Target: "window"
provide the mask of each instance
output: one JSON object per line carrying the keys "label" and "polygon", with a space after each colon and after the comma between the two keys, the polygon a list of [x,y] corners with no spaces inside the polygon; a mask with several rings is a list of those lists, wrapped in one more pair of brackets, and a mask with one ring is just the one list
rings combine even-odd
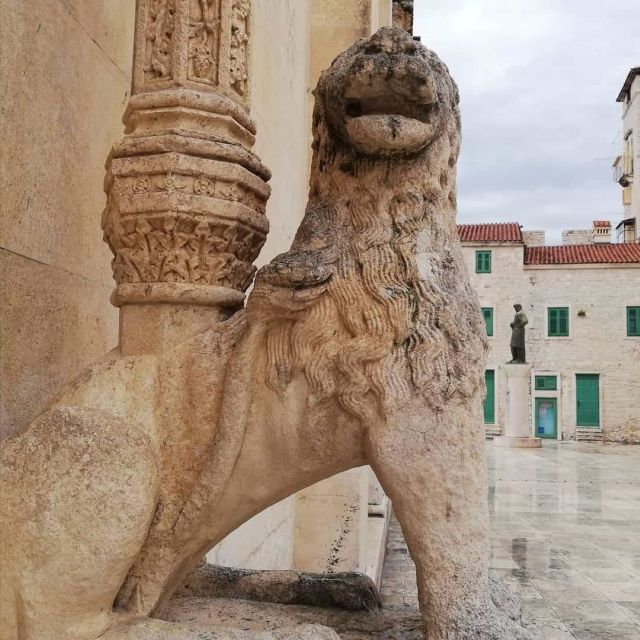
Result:
{"label": "window", "polygon": [[627,336],[632,337],[640,337],[640,306],[629,306],[626,308],[627,314],[626,313],[627,328]]}
{"label": "window", "polygon": [[494,333],[493,330],[493,308],[489,307],[482,307],[482,314],[485,321],[486,331],[486,336],[492,337]]}
{"label": "window", "polygon": [[554,375],[535,375],[535,390],[557,390],[557,377]]}
{"label": "window", "polygon": [[568,307],[548,307],[548,331],[547,333],[548,337],[565,337],[569,336],[569,311]]}
{"label": "window", "polygon": [[634,175],[634,168],[633,161],[634,163],[633,144],[633,131],[629,130],[625,135],[624,146],[624,152],[623,157],[624,165],[623,170],[625,175],[632,176]]}
{"label": "window", "polygon": [[476,253],[476,273],[491,273],[491,251],[487,250],[477,250]]}

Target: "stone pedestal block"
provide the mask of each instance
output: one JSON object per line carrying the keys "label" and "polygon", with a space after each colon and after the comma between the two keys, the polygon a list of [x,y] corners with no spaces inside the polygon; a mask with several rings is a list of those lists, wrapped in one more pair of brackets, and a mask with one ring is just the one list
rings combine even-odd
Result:
{"label": "stone pedestal block", "polygon": [[530,448],[541,448],[541,439],[531,437],[529,413],[531,395],[530,390],[530,380],[531,366],[527,364],[508,364],[503,367],[507,381],[506,390],[507,395],[505,428],[503,436],[494,438],[494,444],[499,447]]}
{"label": "stone pedestal block", "polygon": [[366,564],[367,504],[368,484],[369,480],[368,467],[360,467],[336,475],[307,489],[299,494],[296,501],[296,517],[294,547],[294,568],[298,570],[331,573],[342,571],[363,571]]}

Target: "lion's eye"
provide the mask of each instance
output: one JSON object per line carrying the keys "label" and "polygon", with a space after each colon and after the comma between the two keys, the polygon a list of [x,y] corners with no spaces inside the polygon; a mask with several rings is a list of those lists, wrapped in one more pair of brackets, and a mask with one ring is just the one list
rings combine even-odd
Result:
{"label": "lion's eye", "polygon": [[362,104],[358,101],[350,101],[346,107],[346,114],[351,117],[358,117],[362,115]]}

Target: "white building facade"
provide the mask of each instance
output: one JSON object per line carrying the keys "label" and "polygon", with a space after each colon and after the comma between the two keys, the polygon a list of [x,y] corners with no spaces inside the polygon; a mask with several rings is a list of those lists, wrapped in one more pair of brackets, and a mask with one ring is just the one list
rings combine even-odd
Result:
{"label": "white building facade", "polygon": [[634,171],[640,170],[640,67],[634,67],[629,71],[616,101],[622,104],[622,146],[621,153],[614,163],[614,178],[622,186],[622,202],[624,210],[623,219],[616,227],[619,242],[640,242],[640,180],[634,178]]}
{"label": "white building facade", "polygon": [[526,333],[527,360],[532,366],[531,434],[547,438],[603,440],[613,442],[640,443],[640,244],[609,244],[596,242],[552,247],[526,244],[518,223],[500,224],[460,225],[459,230],[467,268],[483,309],[490,345],[486,376],[485,423],[489,434],[500,434],[504,425],[506,394],[503,366],[510,358],[510,327],[515,303],[521,303],[529,321]]}

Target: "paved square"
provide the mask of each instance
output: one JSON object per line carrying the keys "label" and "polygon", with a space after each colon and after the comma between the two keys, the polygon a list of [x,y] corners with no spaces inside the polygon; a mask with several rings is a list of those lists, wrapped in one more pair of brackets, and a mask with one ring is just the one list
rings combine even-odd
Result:
{"label": "paved square", "polygon": [[[541,640],[640,640],[640,447],[575,443],[560,444],[546,441],[542,449],[499,449],[487,442],[490,510],[492,533],[491,566],[523,598],[523,611],[529,625],[538,629]],[[167,618],[242,628],[269,629],[303,623],[320,623],[334,628],[344,640],[392,639],[401,640],[424,640],[418,608],[415,569],[397,521],[393,518],[388,538],[382,588],[383,609],[371,613],[220,599],[173,598]]]}
{"label": "paved square", "polygon": [[563,443],[545,442],[542,450],[498,449],[488,444],[489,498],[492,532],[491,566],[523,597],[523,611],[526,617],[534,621],[546,639],[607,640],[640,640],[640,447],[634,446]]}

